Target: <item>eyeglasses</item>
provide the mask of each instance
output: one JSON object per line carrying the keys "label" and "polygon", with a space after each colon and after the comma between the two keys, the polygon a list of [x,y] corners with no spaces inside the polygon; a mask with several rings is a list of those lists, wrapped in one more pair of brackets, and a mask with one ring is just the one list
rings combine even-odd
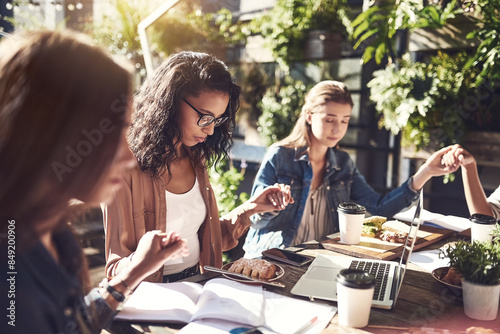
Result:
{"label": "eyeglasses", "polygon": [[195,111],[197,112],[200,117],[197,123],[198,127],[206,127],[215,122],[214,126],[217,127],[221,125],[229,118],[227,116],[221,115],[220,117],[216,118],[213,116],[206,114],[204,114],[199,111],[192,105],[186,100],[183,97],[183,101],[190,107]]}

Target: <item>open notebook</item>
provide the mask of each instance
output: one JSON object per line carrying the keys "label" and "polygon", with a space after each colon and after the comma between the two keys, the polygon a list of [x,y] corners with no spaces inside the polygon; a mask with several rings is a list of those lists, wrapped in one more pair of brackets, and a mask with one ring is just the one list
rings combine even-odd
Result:
{"label": "open notebook", "polygon": [[417,205],[413,219],[410,226],[401,257],[400,262],[390,261],[353,258],[342,256],[336,256],[318,255],[309,267],[307,271],[298,281],[290,292],[295,295],[334,301],[337,301],[336,284],[336,277],[341,270],[347,268],[358,268],[374,274],[377,280],[374,296],[372,302],[373,307],[388,309],[392,309],[395,305],[402,284],[406,269],[406,265],[410,258],[421,222],[420,217],[420,213],[422,209],[422,194],[421,192]]}

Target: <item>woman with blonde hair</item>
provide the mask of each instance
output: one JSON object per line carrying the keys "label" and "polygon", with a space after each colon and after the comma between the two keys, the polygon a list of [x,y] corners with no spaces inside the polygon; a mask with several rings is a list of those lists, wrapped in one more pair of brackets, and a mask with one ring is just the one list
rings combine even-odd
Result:
{"label": "woman with blonde hair", "polygon": [[311,240],[317,240],[338,231],[337,206],[344,201],[352,201],[364,206],[370,214],[390,217],[413,203],[425,182],[434,176],[442,175],[453,171],[451,167],[441,165],[441,158],[446,150],[441,150],[430,157],[415,174],[398,188],[384,196],[372,190],[347,153],[339,148],[339,143],[346,134],[352,110],[353,104],[350,92],[343,83],[336,81],[324,81],[319,83],[308,92],[299,118],[289,136],[269,148],[257,174],[252,191],[254,193],[269,185],[277,183],[289,185],[295,202],[281,212],[271,212],[252,215],[252,225],[249,231],[244,245],[245,257],[259,257],[262,251],[276,247],[281,248]]}
{"label": "woman with blonde hair", "polygon": [[90,289],[85,257],[68,223],[69,202],[73,199],[96,205],[110,200],[113,187],[119,187],[121,182],[120,174],[134,163],[125,139],[125,133],[130,122],[131,74],[100,49],[89,44],[82,36],[67,32],[42,31],[16,34],[3,41],[0,48],[0,181],[1,271],[2,309],[8,313],[2,321],[3,333],[99,333],[111,323],[117,307],[145,277],[156,270],[165,261],[187,255],[186,242],[174,233],[150,232],[141,239],[134,258],[127,269],[109,281],[105,280],[100,288]]}

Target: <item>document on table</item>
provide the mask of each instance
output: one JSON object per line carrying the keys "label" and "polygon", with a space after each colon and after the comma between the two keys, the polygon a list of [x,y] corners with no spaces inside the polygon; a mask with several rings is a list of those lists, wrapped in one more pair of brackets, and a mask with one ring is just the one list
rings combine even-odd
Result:
{"label": "document on table", "polygon": [[430,250],[414,252],[412,254],[410,260],[411,263],[415,264],[428,271],[431,272],[435,269],[442,267],[446,267],[449,266],[449,258],[440,258],[439,253],[440,255],[440,249],[433,249],[435,250]]}
{"label": "document on table", "polygon": [[258,328],[264,333],[296,333],[300,328],[300,334],[309,334],[320,333],[328,324],[337,311],[336,307],[327,304],[294,298],[263,290],[262,286],[245,284],[222,278],[217,278],[209,281],[204,285],[188,282],[164,283],[155,283],[143,282],[125,304],[123,308],[114,319],[118,320],[158,322],[174,322],[189,323],[179,333],[185,334],[194,333],[227,333],[231,330],[238,328]]}
{"label": "document on table", "polygon": [[[229,321],[224,321],[212,319],[204,319],[189,323],[179,331],[179,334],[197,334],[201,333],[218,334],[233,332],[235,333],[253,328],[257,328],[262,334],[288,333],[307,334],[319,334],[326,328],[337,311],[336,307],[326,304],[318,302],[313,302],[289,297],[267,291],[263,291],[265,302],[265,310],[264,312],[265,324],[261,326],[248,327]],[[317,319],[312,323],[310,321],[314,319]]]}
{"label": "document on table", "polygon": [[264,291],[265,303],[266,303],[265,310],[266,327],[278,333],[294,333],[317,316],[317,320],[313,326],[306,331],[299,334],[308,334],[319,333],[327,326],[334,315],[336,314],[337,308],[328,304],[319,302],[313,302],[285,296],[268,291]]}
{"label": "document on table", "polygon": [[[436,213],[431,212],[427,210],[423,209],[420,215],[420,219],[422,220],[423,224],[433,224],[438,226],[444,228],[460,232],[470,228],[471,226],[469,219],[461,217],[450,215],[444,215]],[[416,207],[414,206],[408,210],[397,213],[394,217],[396,219],[407,222],[412,221],[415,211]]]}
{"label": "document on table", "polygon": [[321,302],[313,302],[289,297],[268,291],[263,291],[265,302],[265,312],[264,310],[265,323],[263,326],[253,327],[244,326],[228,321],[223,321],[211,319],[199,320],[190,323],[180,330],[178,334],[200,334],[198,333],[218,334],[243,331],[253,328],[257,328],[263,334],[285,333],[310,334],[319,334],[326,328],[335,314],[336,314],[337,308]]}

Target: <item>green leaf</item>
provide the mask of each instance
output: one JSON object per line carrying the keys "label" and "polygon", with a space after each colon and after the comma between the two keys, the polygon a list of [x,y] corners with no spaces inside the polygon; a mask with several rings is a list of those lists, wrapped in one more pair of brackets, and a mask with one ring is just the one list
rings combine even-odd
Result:
{"label": "green leaf", "polygon": [[381,9],[377,6],[374,6],[361,13],[352,21],[351,26],[354,27],[355,27],[365,21],[370,21],[369,19],[372,14],[373,13],[378,11]]}
{"label": "green leaf", "polygon": [[363,32],[367,29],[369,28],[369,24],[370,24],[368,20],[364,20],[360,25],[358,25],[353,34],[353,37],[356,38]]}
{"label": "green leaf", "polygon": [[427,6],[426,9],[427,14],[429,15],[434,22],[440,22],[440,15],[436,7],[434,6]]}
{"label": "green leaf", "polygon": [[466,36],[467,39],[473,39],[475,36],[476,38],[476,36],[478,32],[476,31],[471,31],[473,32],[469,32]]}
{"label": "green leaf", "polygon": [[363,64],[365,64],[369,62],[373,57],[375,51],[375,47],[371,46],[367,46],[369,47],[366,47],[364,52],[362,56],[363,62]]}
{"label": "green leaf", "polygon": [[377,64],[380,64],[385,56],[386,54],[386,49],[387,51],[386,44],[384,43],[380,43],[377,47],[377,48],[375,52],[375,60]]}
{"label": "green leaf", "polygon": [[357,49],[362,42],[373,35],[378,32],[378,29],[372,29],[361,36],[357,41],[353,47],[355,49]]}

